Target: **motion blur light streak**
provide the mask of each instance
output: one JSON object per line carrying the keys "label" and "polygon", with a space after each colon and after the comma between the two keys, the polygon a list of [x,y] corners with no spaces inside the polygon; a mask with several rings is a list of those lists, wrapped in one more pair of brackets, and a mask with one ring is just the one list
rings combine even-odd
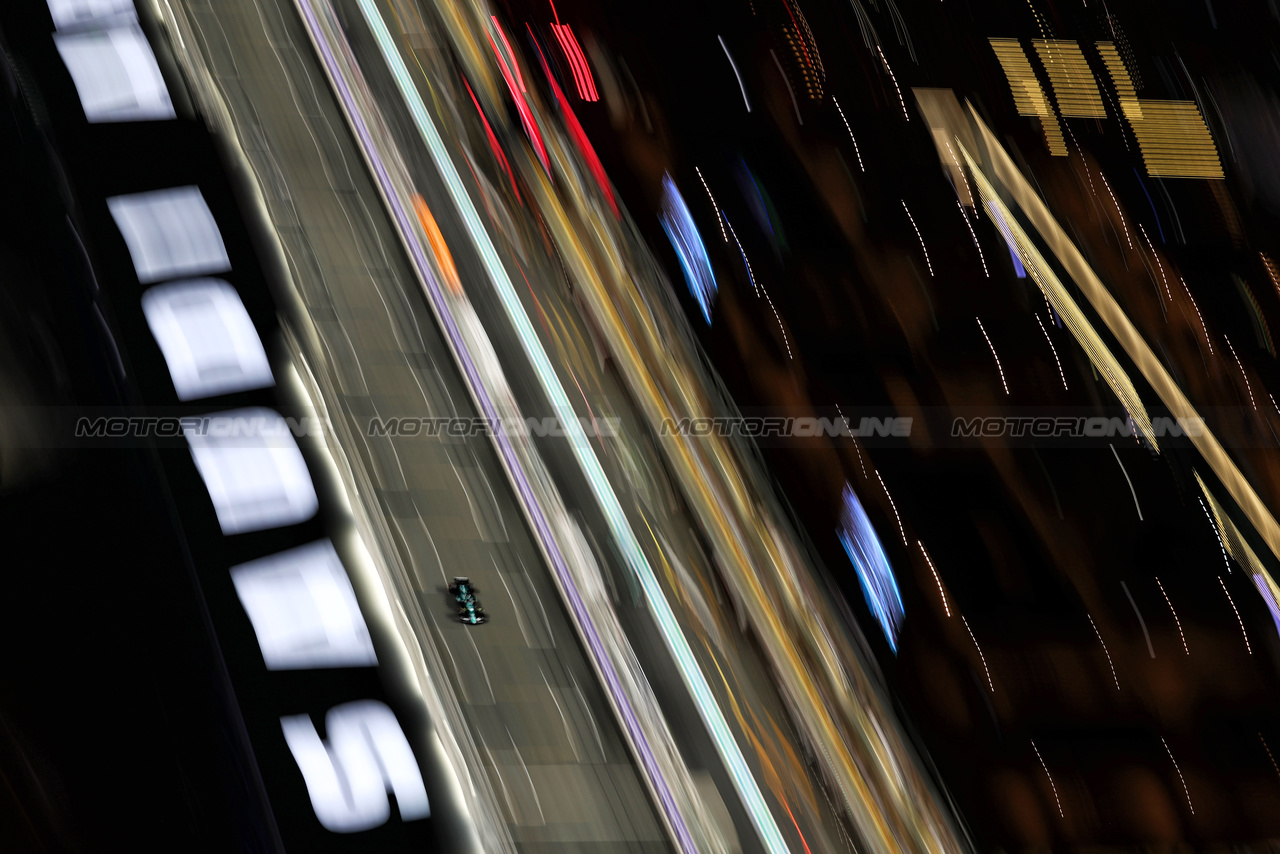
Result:
{"label": "motion blur light streak", "polygon": [[772,49],[769,52],[780,75],[791,100],[798,124],[803,125],[804,123],[798,107],[798,103],[793,89],[785,71],[781,63]]}
{"label": "motion blur light streak", "polygon": [[[957,199],[958,206],[979,256],[985,278],[990,278],[990,274],[985,261],[985,257],[964,205]],[[1021,269],[1021,264],[1015,254],[1013,257],[1016,267],[1021,273],[1020,278],[1025,276],[1025,270]]]}
{"label": "motion blur light streak", "polygon": [[1143,517],[1133,484],[1121,461],[1114,445],[1109,445],[1130,489],[1139,520],[1143,522]]}
{"label": "motion blur light streak", "polygon": [[1280,764],[1277,764],[1276,760],[1262,734],[1258,733],[1259,738],[1278,777],[1280,777]]}
{"label": "motion blur light streak", "polygon": [[387,790],[394,792],[401,819],[407,822],[430,817],[429,802],[417,761],[394,713],[383,703],[367,700],[335,706],[326,715],[325,724],[329,742],[327,747],[317,734],[309,714],[281,717],[281,725],[285,740],[303,775],[316,816],[327,829],[341,833],[354,833],[384,824],[390,814]]}
{"label": "motion blur light streak", "polygon": [[461,282],[451,254],[433,215],[420,195],[413,195],[413,206],[419,222],[425,233],[447,285],[457,297],[463,294]]}
{"label": "motion blur light streak", "polygon": [[81,26],[119,15],[136,14],[133,0],[47,0],[47,4],[56,28],[61,30],[76,26]]}
{"label": "motion blur light streak", "polygon": [[744,265],[754,292],[759,297],[759,288],[756,282],[749,260],[741,243],[731,225],[728,221],[727,216],[718,211],[721,220],[728,228],[730,233],[733,237],[736,245],[744,262]]}
{"label": "motion blur light streak", "polygon": [[785,328],[777,311],[767,291],[762,284],[757,283],[749,261],[742,245],[731,225],[726,214],[721,213],[722,220],[729,230],[739,250],[748,274],[751,283],[757,297],[763,296],[767,302],[778,326],[789,360],[794,358]]}
{"label": "motion blur light streak", "polygon": [[553,23],[551,28],[572,68],[579,95],[584,101],[592,102],[599,101],[599,96],[589,66],[576,38],[568,25]]}
{"label": "motion blur light streak", "polygon": [[122,122],[174,119],[176,115],[155,57],[138,23],[133,21],[97,31],[54,34],[54,41],[79,95],[87,121],[91,123]]}
{"label": "motion blur light streak", "polygon": [[964,625],[979,655],[989,686],[990,691],[994,694],[994,686],[990,671],[985,657],[978,643],[974,634],[965,617],[961,615],[963,625]]}
{"label": "motion blur light streak", "polygon": [[263,407],[217,413],[232,426],[218,434],[202,433],[197,426],[185,429],[192,456],[207,489],[223,533],[228,535],[261,530],[299,523],[314,516],[320,505],[305,462],[289,430],[264,430],[263,425],[276,423],[280,420],[277,414]]}
{"label": "motion blur light streak", "polygon": [[[585,477],[626,562],[641,584],[666,644],[738,792],[750,818],[769,854],[782,854],[788,847],[736,742],[666,598],[585,435],[552,364],[538,338],[472,202],[462,186],[459,175],[373,0],[359,0],[361,10],[374,35],[380,50],[460,214],[503,307],[556,414],[567,428],[568,445]],[[704,316],[709,320],[709,300],[714,291],[714,280],[710,278],[710,265],[689,213],[669,176],[664,175],[668,218],[679,219],[678,228],[689,229],[711,292],[705,295]],[[693,846],[687,827],[672,801],[668,814],[682,847]]]}
{"label": "motion blur light streak", "polygon": [[1130,591],[1126,582],[1122,580],[1120,584],[1138,620],[1143,633],[1144,638],[1150,658],[1154,659],[1156,657],[1147,626],[1145,621]]}
{"label": "motion blur light streak", "polygon": [[961,144],[961,152],[973,176],[986,210],[1012,248],[1016,246],[1025,268],[1044,294],[1054,312],[1061,318],[1135,421],[1144,440],[1158,451],[1158,447],[1149,415],[1130,379],[1021,226],[1017,223],[984,174]]}
{"label": "motion blur light streak", "polygon": [[1037,39],[1031,41],[1048,74],[1060,112],[1065,117],[1106,118],[1106,113],[1094,77],[1078,44],[1074,41]]}
{"label": "motion blur light streak", "polygon": [[[607,175],[586,134],[554,77],[540,47],[534,38],[534,44],[538,51],[540,61],[549,84],[560,108],[567,129],[571,138],[585,161],[592,176],[609,205],[615,218],[620,218],[621,215]],[[531,39],[533,34],[530,28]]]}
{"label": "motion blur light streak", "polygon": [[999,373],[1000,381],[1007,396],[1010,392],[999,357],[980,319],[975,317],[984,338],[992,354]]}
{"label": "motion blur light streak", "polygon": [[1111,656],[1103,638],[1092,616],[1087,614],[1090,623],[1102,647],[1114,680],[1117,691],[1121,690],[1120,684],[1118,678]]}
{"label": "motion blur light streak", "polygon": [[1244,623],[1236,606],[1221,576],[1217,576],[1223,590],[1226,595],[1238,622],[1248,653],[1252,656],[1252,649]]}
{"label": "motion blur light streak", "polygon": [[1182,629],[1181,623],[1164,587],[1159,578],[1157,576],[1155,580],[1159,589],[1169,608],[1173,617],[1185,654],[1189,656],[1189,649],[1187,644],[1185,635]]}
{"label": "motion blur light streak", "polygon": [[1008,80],[1016,108],[1021,115],[1037,117],[1041,122],[1051,155],[1068,156],[1060,124],[1020,44],[1014,39],[990,38],[989,42]]}
{"label": "motion blur light streak", "polygon": [[1124,215],[1105,175],[1099,171],[1100,178],[1106,188],[1116,210],[1118,218],[1119,218],[1130,250],[1135,249],[1132,242]]}
{"label": "motion blur light streak", "polygon": [[233,567],[230,571],[237,595],[250,619],[268,670],[283,670],[370,666],[378,664],[371,639],[349,579],[331,542],[324,540]]}
{"label": "motion blur light streak", "polygon": [[1226,547],[1225,541],[1222,536],[1218,522],[1205,505],[1202,495],[1197,497],[1214,532],[1217,543],[1218,542],[1225,566],[1229,574],[1232,570]]}
{"label": "motion blur light streak", "polygon": [[1039,315],[1035,315],[1037,323],[1049,345],[1065,391],[1069,389],[1063,368],[1055,347]]}
{"label": "motion blur light streak", "polygon": [[662,182],[663,187],[661,223],[676,253],[690,291],[697,302],[706,322],[711,325],[711,304],[715,297],[717,288],[705,248],[692,217],[682,197],[669,175],[664,174]]}
{"label": "motion blur light streak", "polygon": [[904,614],[903,606],[897,583],[882,547],[866,513],[851,487],[846,483],[843,493],[841,521],[837,534],[858,576],[868,606],[879,623],[892,650],[896,653],[898,633]]}
{"label": "motion blur light streak", "polygon": [[897,95],[906,121],[910,122],[910,115],[906,107],[905,102],[901,90],[882,50],[878,44],[876,49],[884,68],[888,74],[892,82]]}
{"label": "motion blur light streak", "polygon": [[200,279],[155,286],[144,293],[141,302],[149,326],[163,355],[179,399],[183,401],[272,386],[274,381],[263,345],[237,292],[224,280]]}
{"label": "motion blur light streak", "polygon": [[932,279],[934,272],[925,243],[917,225],[916,224],[905,201],[904,199],[901,202],[903,208],[920,243],[926,264]]}
{"label": "motion blur light streak", "polygon": [[1150,176],[1221,179],[1224,175],[1214,141],[1195,102],[1138,99],[1129,69],[1112,42],[1098,41],[1096,45],[1119,96],[1121,111],[1137,139],[1144,163]]}
{"label": "motion blur light streak", "polygon": [[832,95],[832,100],[848,133],[853,146],[860,170],[865,173],[865,167],[862,160],[859,147],[846,117],[836,98]]}
{"label": "motion blur light streak", "polygon": [[722,234],[722,239],[726,244],[728,241],[728,237],[725,231],[724,220],[719,206],[711,192],[708,185],[699,168],[695,166],[695,171],[709,198],[715,211]]}
{"label": "motion blur light streak", "polygon": [[877,477],[894,513],[896,521],[900,531],[900,534],[903,540],[904,546],[908,545],[905,535],[905,530],[902,523],[901,517],[894,502],[880,473],[876,471]]}
{"label": "motion blur light streak", "polygon": [[494,155],[508,176],[511,184],[513,194],[519,203],[521,198],[512,169],[477,99],[468,82],[463,77],[463,83],[479,115],[486,134],[487,140]]}
{"label": "motion blur light streak", "polygon": [[1228,337],[1224,334],[1224,339],[1240,372],[1246,388],[1252,409],[1256,412],[1257,408],[1254,398],[1251,385],[1244,367]]}
{"label": "motion blur light streak", "polygon": [[[1278,632],[1280,632],[1280,588],[1266,567],[1222,508],[1197,472],[1196,477],[1204,498],[1208,500],[1212,520],[1222,546],[1250,575],[1251,579],[1272,616]],[[1231,568],[1228,561],[1228,573]],[[1244,628],[1241,621],[1242,633]],[[1225,582],[1223,588],[1226,593]],[[1235,605],[1232,599],[1233,610]]]}
{"label": "motion blur light streak", "polygon": [[1195,813],[1194,807],[1191,801],[1189,790],[1187,786],[1185,778],[1164,737],[1161,737],[1161,741],[1177,773],[1183,789],[1191,815]]}
{"label": "motion blur light streak", "polygon": [[916,541],[928,565],[937,585],[946,616],[950,617],[951,613],[941,581],[936,569],[922,542]]}
{"label": "motion blur light streak", "polygon": [[221,273],[229,270],[231,266],[218,226],[199,188],[195,185],[107,198],[107,205],[128,247],[140,283],[146,284],[179,276]]}
{"label": "motion blur light streak", "polygon": [[540,132],[525,97],[526,90],[517,59],[511,51],[510,45],[495,16],[491,16],[492,22],[507,50],[507,55],[503,55],[490,34],[488,38],[503,77],[521,118],[522,123],[537,156],[547,174],[552,174],[548,155]]}
{"label": "motion blur light streak", "polygon": [[1170,306],[1172,306],[1172,297],[1165,274],[1163,264],[1155,250],[1153,245],[1145,231],[1145,228],[1139,223],[1139,227],[1143,237],[1147,244],[1152,256],[1155,261],[1161,277]]}
{"label": "motion blur light streak", "polygon": [[740,73],[724,41],[723,37],[718,35],[717,38],[729,62],[737,80],[744,102],[747,112],[751,113],[751,108]]}
{"label": "motion blur light streak", "polygon": [[1191,302],[1194,309],[1208,349],[1209,355],[1213,356],[1213,349],[1211,340],[1198,305],[1191,293],[1184,279],[1180,275],[1179,278],[1188,297]]}
{"label": "motion blur light streak", "polygon": [[1060,798],[1056,786],[1044,760],[1033,739],[1031,745],[1050,785],[1060,817],[1065,818]]}

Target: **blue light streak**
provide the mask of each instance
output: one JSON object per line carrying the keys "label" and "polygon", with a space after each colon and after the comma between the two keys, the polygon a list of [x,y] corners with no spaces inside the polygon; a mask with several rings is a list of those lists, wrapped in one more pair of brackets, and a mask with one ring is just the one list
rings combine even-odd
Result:
{"label": "blue light streak", "polygon": [[856,571],[868,606],[880,624],[892,650],[896,654],[899,629],[904,616],[904,608],[897,583],[882,546],[865,511],[850,486],[845,484],[841,520],[837,534]]}
{"label": "blue light streak", "polygon": [[717,290],[706,249],[694,223],[691,213],[671,178],[664,173],[661,221],[664,229],[676,252],[690,291],[697,302],[706,322],[711,325],[711,305]]}

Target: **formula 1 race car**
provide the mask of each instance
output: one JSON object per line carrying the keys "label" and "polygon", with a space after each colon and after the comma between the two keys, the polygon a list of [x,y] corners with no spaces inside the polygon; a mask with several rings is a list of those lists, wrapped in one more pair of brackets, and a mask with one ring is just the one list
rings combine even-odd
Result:
{"label": "formula 1 race car", "polygon": [[488,620],[476,596],[476,589],[471,583],[469,579],[464,577],[455,577],[454,581],[448,588],[459,608],[458,613],[459,621],[468,625],[480,625]]}

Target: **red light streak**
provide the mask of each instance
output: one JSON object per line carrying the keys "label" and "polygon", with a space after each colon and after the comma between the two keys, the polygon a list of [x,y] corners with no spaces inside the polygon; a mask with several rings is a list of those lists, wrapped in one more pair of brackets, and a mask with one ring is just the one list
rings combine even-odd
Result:
{"label": "red light streak", "polygon": [[514,73],[491,36],[487,34],[505,80],[515,102],[526,132],[545,171],[550,175],[551,171],[547,152],[530,110],[523,95],[526,90],[513,52],[495,16],[492,20],[510,55]]}
{"label": "red light streak", "polygon": [[554,23],[550,25],[557,39],[571,66],[580,97],[585,101],[594,102],[599,100],[598,92],[585,57],[574,35],[568,25]]}
{"label": "red light streak", "polygon": [[533,35],[531,27],[527,24],[531,37],[538,52],[541,64],[554,94],[563,112],[566,128],[584,158],[593,177],[604,194],[615,216],[620,219],[620,213],[604,169],[589,140],[573,112],[566,98],[551,72],[545,56]]}
{"label": "red light streak", "polygon": [[514,193],[518,202],[522,204],[513,173],[505,155],[500,146],[497,139],[490,126],[486,117],[468,83],[464,77],[463,82],[480,116],[485,129],[488,141],[496,157],[508,175]]}

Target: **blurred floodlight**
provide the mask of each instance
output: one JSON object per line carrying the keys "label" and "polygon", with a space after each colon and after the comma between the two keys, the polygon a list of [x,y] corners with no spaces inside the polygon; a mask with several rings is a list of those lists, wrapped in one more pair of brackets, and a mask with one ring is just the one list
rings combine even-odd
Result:
{"label": "blurred floodlight", "polygon": [[75,33],[54,33],[55,44],[72,78],[87,119],[91,123],[172,119],[176,115],[154,55],[137,22],[118,22],[109,28]]}
{"label": "blurred floodlight", "polygon": [[46,0],[56,28],[61,30],[120,15],[136,16],[133,0]]}
{"label": "blurred floodlight", "polygon": [[193,457],[213,503],[224,535],[247,532],[299,523],[311,518],[318,510],[318,500],[304,460],[285,420],[275,412],[264,408],[253,408],[220,413],[211,417],[212,430],[196,426],[186,428],[186,435]]}
{"label": "blurred floodlight", "polygon": [[149,326],[163,354],[179,399],[183,401],[271,386],[274,381],[262,343],[238,294],[228,283],[215,279],[199,279],[155,286],[142,295],[142,307]]}
{"label": "blurred floodlight", "polygon": [[149,283],[178,276],[223,272],[230,269],[230,263],[217,224],[198,187],[187,186],[108,198],[107,204],[127,244],[140,282]]}
{"label": "blurred floodlight", "polygon": [[416,758],[393,712],[383,703],[367,700],[337,705],[327,713],[325,722],[329,745],[321,740],[309,715],[288,716],[280,718],[285,739],[301,771],[318,821],[328,830],[343,833],[357,832],[382,825],[391,815],[387,791],[394,792],[402,820],[408,821],[430,817],[429,801]]}
{"label": "blurred floodlight", "polygon": [[238,596],[253,626],[268,670],[282,670],[377,665],[376,655],[349,579],[331,542],[327,539],[231,568],[231,575]]}

